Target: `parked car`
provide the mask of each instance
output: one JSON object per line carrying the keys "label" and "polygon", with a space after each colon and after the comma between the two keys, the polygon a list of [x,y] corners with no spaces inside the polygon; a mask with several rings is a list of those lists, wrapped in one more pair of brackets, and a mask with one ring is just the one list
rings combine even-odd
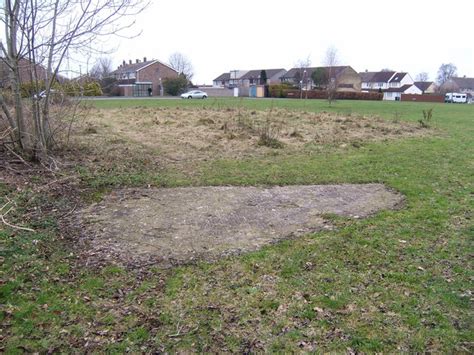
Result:
{"label": "parked car", "polygon": [[181,98],[186,99],[205,99],[208,97],[207,93],[199,90],[193,90],[182,94],[181,97]]}

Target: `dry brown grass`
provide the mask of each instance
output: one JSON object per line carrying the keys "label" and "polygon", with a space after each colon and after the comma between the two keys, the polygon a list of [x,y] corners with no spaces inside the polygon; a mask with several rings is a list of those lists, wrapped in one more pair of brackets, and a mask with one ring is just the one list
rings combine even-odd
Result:
{"label": "dry brown grass", "polygon": [[159,156],[162,162],[176,163],[223,158],[232,159],[269,154],[275,150],[259,143],[262,131],[269,130],[284,147],[278,151],[290,153],[307,150],[327,145],[343,147],[350,144],[357,146],[365,142],[386,140],[407,137],[419,136],[427,133],[416,125],[408,122],[395,122],[375,117],[350,115],[345,116],[329,113],[298,112],[281,109],[276,109],[269,111],[256,111],[241,109],[223,109],[143,108],[129,108],[131,109],[93,110],[85,121],[76,129],[75,142],[82,147],[86,146],[93,155],[119,158],[133,154]]}

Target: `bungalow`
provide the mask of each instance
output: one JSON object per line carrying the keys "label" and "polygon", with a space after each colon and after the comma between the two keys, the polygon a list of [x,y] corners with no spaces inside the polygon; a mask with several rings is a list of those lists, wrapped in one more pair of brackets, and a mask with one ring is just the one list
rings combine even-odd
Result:
{"label": "bungalow", "polygon": [[328,82],[334,82],[336,87],[337,91],[361,91],[361,79],[359,74],[350,66],[335,66],[333,67],[320,67],[294,68],[290,69],[286,74],[281,77],[281,81],[285,83],[290,83],[296,85],[301,85],[302,88],[309,90],[317,86],[312,79],[313,72],[320,70],[324,71],[326,77]]}
{"label": "bungalow", "polygon": [[414,82],[414,85],[421,90],[423,94],[433,94],[435,93],[437,88],[435,83],[430,81],[416,81],[418,82]]}
{"label": "bungalow", "polygon": [[145,56],[141,62],[138,58],[134,64],[130,59],[128,64],[124,61],[116,70],[111,73],[118,82],[119,91],[121,96],[138,96],[163,95],[163,91],[162,80],[169,78],[178,78],[178,72],[167,65],[157,60],[149,60],[149,62]]}

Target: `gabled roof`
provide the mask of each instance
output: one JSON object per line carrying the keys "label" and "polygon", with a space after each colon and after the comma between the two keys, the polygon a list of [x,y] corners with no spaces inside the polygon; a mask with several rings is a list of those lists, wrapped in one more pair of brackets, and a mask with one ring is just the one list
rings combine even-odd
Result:
{"label": "gabled roof", "polygon": [[388,83],[389,81],[396,72],[392,71],[381,71],[379,72],[375,72],[371,79],[367,82],[369,82],[375,83],[382,82]]}
{"label": "gabled roof", "polygon": [[291,79],[295,78],[297,72],[299,72],[301,76],[306,69],[307,76],[309,79],[315,70],[320,69],[320,68],[325,69],[328,74],[331,70],[331,76],[333,77],[337,77],[348,68],[350,68],[350,66],[334,66],[332,67],[319,67],[297,68],[293,68],[289,70],[286,74],[282,76],[282,79]]}
{"label": "gabled roof", "polygon": [[160,64],[165,66],[172,70],[176,71],[168,65],[158,60],[147,60],[149,61],[144,61],[137,63],[128,64],[122,65],[110,74],[129,72],[135,72],[139,71],[152,64],[156,63],[160,63]]}
{"label": "gabled roof", "polygon": [[389,88],[383,91],[386,92],[398,92],[402,93],[404,92],[412,86],[414,86],[410,84],[406,84],[401,87],[395,88]]}
{"label": "gabled roof", "polygon": [[408,74],[404,72],[396,72],[396,73],[390,81],[390,83],[395,82],[402,82],[400,81],[404,79],[403,78]]}
{"label": "gabled roof", "polygon": [[213,80],[214,81],[226,81],[230,80],[230,73],[224,73],[222,74]]}
{"label": "gabled roof", "polygon": [[421,91],[425,91],[434,83],[430,81],[416,81],[418,82],[414,82],[414,85],[420,89]]}
{"label": "gabled roof", "polygon": [[370,82],[372,78],[376,73],[377,72],[371,72],[365,71],[367,72],[362,72],[358,73],[361,78],[361,81],[364,82]]}
{"label": "gabled roof", "polygon": [[452,77],[451,80],[458,85],[460,89],[469,90],[474,90],[474,78],[460,77]]}
{"label": "gabled roof", "polygon": [[282,68],[279,69],[265,69],[251,70],[244,75],[240,78],[242,80],[254,78],[260,78],[261,71],[264,70],[265,70],[268,79],[279,73],[286,70]]}

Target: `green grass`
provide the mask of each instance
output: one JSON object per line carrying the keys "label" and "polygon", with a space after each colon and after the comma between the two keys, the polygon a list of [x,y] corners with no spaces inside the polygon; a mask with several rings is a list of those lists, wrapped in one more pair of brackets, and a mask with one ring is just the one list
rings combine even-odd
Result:
{"label": "green grass", "polygon": [[[474,105],[420,104],[415,103],[340,101],[329,107],[325,101],[210,99],[205,101],[179,100],[137,100],[97,101],[92,104],[102,108],[151,105],[198,107],[205,105],[224,108],[242,106],[254,109],[281,107],[297,110],[366,114],[416,122],[423,117],[422,110],[433,107],[433,125],[438,132],[435,136],[369,144],[309,154],[279,155],[243,160],[218,160],[199,164],[191,176],[177,171],[130,171],[121,175],[81,173],[89,202],[100,199],[102,194],[117,186],[266,185],[382,182],[407,196],[404,209],[383,212],[362,221],[331,217],[337,229],[279,243],[247,255],[227,258],[211,264],[204,263],[163,270],[153,266],[141,273],[111,265],[94,268],[76,268],[75,251],[64,242],[54,220],[36,224],[38,234],[0,229],[3,283],[0,288],[2,347],[6,353],[61,351],[90,349],[99,352],[187,351],[191,349],[197,351],[324,351],[345,352],[348,348],[361,352],[472,352],[472,286],[474,159]],[[18,193],[0,183],[0,196],[16,197]],[[30,199],[18,198],[19,208],[32,208]],[[45,202],[37,197],[37,208]]]}

